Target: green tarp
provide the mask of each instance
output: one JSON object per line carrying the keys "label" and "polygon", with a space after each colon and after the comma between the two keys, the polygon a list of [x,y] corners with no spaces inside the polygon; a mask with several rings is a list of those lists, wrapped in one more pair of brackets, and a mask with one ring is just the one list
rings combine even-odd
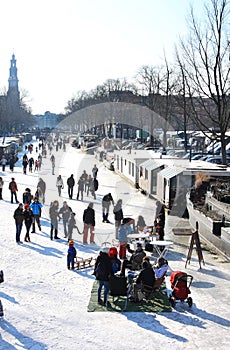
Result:
{"label": "green tarp", "polygon": [[[108,296],[108,304],[107,309],[104,305],[98,304],[97,299],[97,287],[98,285],[96,280],[93,285],[90,299],[88,307],[88,312],[109,312],[107,311],[114,312],[123,312],[121,311],[130,312],[150,312],[154,313],[161,312],[171,312],[172,310],[170,305],[168,299],[167,293],[162,291],[154,293],[154,298],[149,299],[151,300],[142,301],[138,303],[134,303],[130,301],[128,301],[126,310],[124,310],[126,297],[122,296],[120,297],[116,297]],[[103,298],[103,288],[102,290],[102,300]]]}

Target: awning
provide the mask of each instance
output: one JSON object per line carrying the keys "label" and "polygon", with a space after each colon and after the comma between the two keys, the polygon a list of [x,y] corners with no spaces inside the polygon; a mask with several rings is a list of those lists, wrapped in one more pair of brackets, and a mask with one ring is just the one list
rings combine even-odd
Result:
{"label": "awning", "polygon": [[162,166],[162,162],[158,161],[157,161],[154,159],[150,159],[140,164],[140,166],[147,170],[152,171],[150,170],[154,170]]}
{"label": "awning", "polygon": [[168,180],[176,176],[184,171],[184,169],[177,167],[168,167],[159,172],[159,175],[163,177]]}

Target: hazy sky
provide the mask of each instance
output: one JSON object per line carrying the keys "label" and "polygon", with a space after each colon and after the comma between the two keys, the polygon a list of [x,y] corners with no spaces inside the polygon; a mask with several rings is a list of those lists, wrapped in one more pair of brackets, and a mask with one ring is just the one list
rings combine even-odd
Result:
{"label": "hazy sky", "polygon": [[13,51],[17,60],[19,89],[28,91],[29,99],[27,103],[31,106],[33,114],[42,113],[48,110],[55,113],[64,112],[64,108],[78,90],[84,90],[89,91],[106,80],[125,77],[130,81],[142,65],[154,65],[159,63],[163,56],[164,48],[169,58],[172,56],[174,44],[177,42],[178,36],[186,33],[186,18],[190,3],[196,8],[202,7],[204,0],[38,0],[0,0],[0,30],[1,34],[0,47],[0,90],[8,89],[10,61]]}

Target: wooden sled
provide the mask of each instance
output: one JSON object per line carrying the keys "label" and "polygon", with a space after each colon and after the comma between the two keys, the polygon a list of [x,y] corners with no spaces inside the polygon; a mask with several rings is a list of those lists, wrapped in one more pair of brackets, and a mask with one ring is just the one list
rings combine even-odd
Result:
{"label": "wooden sled", "polygon": [[96,258],[93,257],[87,258],[76,257],[75,263],[75,267],[77,270],[89,268],[93,267],[95,264]]}

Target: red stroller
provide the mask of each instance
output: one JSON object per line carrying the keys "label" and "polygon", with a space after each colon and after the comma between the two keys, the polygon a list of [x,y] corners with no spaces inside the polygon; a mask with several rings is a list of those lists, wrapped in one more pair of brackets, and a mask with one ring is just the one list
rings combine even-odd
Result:
{"label": "red stroller", "polygon": [[187,302],[189,307],[191,307],[193,303],[193,301],[191,297],[187,297],[189,296],[187,295],[191,293],[189,288],[190,288],[193,278],[192,276],[185,273],[186,272],[179,271],[175,271],[170,275],[170,280],[172,291],[171,295],[169,296],[169,300],[171,304],[172,307],[175,307],[176,303],[176,301]]}

